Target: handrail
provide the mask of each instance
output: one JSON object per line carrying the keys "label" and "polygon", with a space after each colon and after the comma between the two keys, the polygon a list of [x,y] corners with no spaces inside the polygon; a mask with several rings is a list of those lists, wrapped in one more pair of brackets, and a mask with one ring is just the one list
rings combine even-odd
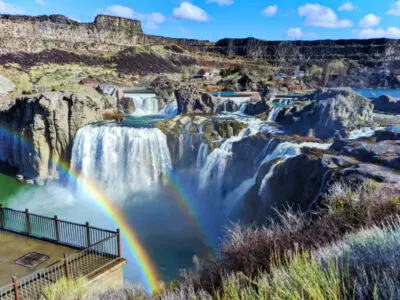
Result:
{"label": "handrail", "polygon": [[37,298],[40,296],[44,287],[54,283],[64,277],[68,279],[76,279],[82,277],[86,277],[97,272],[101,269],[121,259],[121,243],[119,230],[113,231],[103,229],[91,226],[87,222],[85,225],[62,220],[59,220],[57,217],[51,218],[30,213],[28,210],[22,211],[12,209],[4,207],[0,203],[0,230],[5,231],[78,249],[79,251],[58,261],[50,266],[41,269],[19,278],[13,278],[13,282],[0,288],[0,299],[10,299],[15,300]]}

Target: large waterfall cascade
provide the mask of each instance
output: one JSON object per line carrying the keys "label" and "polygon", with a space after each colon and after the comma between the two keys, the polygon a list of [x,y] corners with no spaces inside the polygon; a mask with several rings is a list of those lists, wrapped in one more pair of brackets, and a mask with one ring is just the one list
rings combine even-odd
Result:
{"label": "large waterfall cascade", "polygon": [[158,129],[140,128],[133,128],[113,126],[93,126],[89,125],[79,130],[75,138],[72,153],[71,167],[73,171],[80,175],[81,179],[90,179],[101,185],[106,191],[115,194],[117,192],[119,197],[126,197],[141,191],[149,191],[155,188],[165,180],[165,175],[172,170],[172,164],[169,150],[167,144],[166,136]]}

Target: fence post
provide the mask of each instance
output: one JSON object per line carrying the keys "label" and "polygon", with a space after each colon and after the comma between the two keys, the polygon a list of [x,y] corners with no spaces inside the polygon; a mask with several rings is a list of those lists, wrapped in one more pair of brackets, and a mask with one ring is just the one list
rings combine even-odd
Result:
{"label": "fence post", "polygon": [[55,227],[56,237],[57,243],[60,243],[60,237],[59,228],[59,224],[57,215],[55,215],[54,218]]}
{"label": "fence post", "polygon": [[67,253],[64,253],[65,269],[66,276],[67,280],[70,280],[71,279],[71,275],[68,263],[68,258]]}
{"label": "fence post", "polygon": [[18,284],[15,276],[13,277],[12,278],[14,290],[14,296],[15,300],[20,300],[18,288]]}
{"label": "fence post", "polygon": [[4,208],[2,204],[0,204],[0,216],[1,222],[1,226],[4,230],[6,228],[5,225],[5,219]]}
{"label": "fence post", "polygon": [[31,236],[31,228],[30,219],[29,210],[27,209],[25,210],[26,218],[27,230],[28,236]]}
{"label": "fence post", "polygon": [[87,247],[90,247],[91,245],[91,240],[90,231],[90,227],[89,222],[86,222],[86,226],[87,238]]}
{"label": "fence post", "polygon": [[117,242],[118,254],[118,258],[121,258],[122,257],[121,250],[121,240],[120,233],[120,229],[117,229]]}

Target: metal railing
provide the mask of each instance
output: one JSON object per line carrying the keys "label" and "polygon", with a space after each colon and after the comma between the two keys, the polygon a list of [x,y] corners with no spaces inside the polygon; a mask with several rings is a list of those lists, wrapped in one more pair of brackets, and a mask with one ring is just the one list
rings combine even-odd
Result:
{"label": "metal railing", "polygon": [[64,258],[49,267],[40,270],[18,279],[14,277],[12,282],[4,287],[0,287],[0,299],[10,299],[14,300],[25,299],[39,299],[45,287],[54,284],[62,278],[71,279],[77,279],[83,277],[89,277],[108,265],[112,264],[121,259],[121,247],[120,234],[119,230],[115,231],[111,231],[89,226],[89,222],[84,225],[61,220],[56,217],[52,218],[31,214],[28,210],[24,211],[20,211],[7,208],[0,205],[0,230],[3,230],[37,239],[54,243],[61,245],[79,249],[80,251],[69,256],[65,255]]}

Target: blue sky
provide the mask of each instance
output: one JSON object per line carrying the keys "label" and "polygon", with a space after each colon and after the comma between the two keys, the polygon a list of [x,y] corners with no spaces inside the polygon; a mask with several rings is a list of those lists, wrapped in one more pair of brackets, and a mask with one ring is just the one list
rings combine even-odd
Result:
{"label": "blue sky", "polygon": [[386,37],[395,38],[400,38],[400,0],[320,0],[316,1],[294,0],[0,0],[0,13],[37,15],[42,14],[62,14],[82,22],[91,22],[98,13],[115,15],[142,20],[145,33],[166,36],[205,39],[214,41],[226,37],[254,37],[271,40],[289,40],[298,39],[311,40],[315,39],[364,38]]}

